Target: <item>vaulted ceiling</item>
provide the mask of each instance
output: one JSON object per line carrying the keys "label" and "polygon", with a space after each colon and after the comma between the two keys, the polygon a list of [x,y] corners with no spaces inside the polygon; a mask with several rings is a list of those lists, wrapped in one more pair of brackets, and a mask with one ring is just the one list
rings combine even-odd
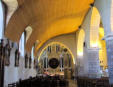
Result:
{"label": "vaulted ceiling", "polygon": [[[6,27],[5,36],[14,41],[19,42],[19,40],[22,34],[26,28],[27,27],[29,26],[32,27],[32,32],[30,36],[27,41],[26,45],[26,49],[29,53],[34,43],[35,43],[38,39],[39,43],[36,48],[36,52],[46,41],[52,38],[60,35],[69,33],[74,32],[75,32],[82,23],[85,17],[85,16],[90,8],[90,4],[94,2],[94,0],[17,0],[2,0],[9,6],[7,7],[11,9],[11,5],[13,7],[15,1],[15,4],[16,2],[15,9],[13,8],[12,15],[13,13],[12,17],[10,11],[8,13],[11,17]],[[10,2],[12,1],[12,3]]]}

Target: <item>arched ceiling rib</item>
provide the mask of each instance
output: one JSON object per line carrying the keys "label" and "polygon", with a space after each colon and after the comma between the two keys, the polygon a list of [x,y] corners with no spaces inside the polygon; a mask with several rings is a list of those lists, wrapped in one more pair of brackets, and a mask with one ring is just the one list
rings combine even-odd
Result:
{"label": "arched ceiling rib", "polygon": [[27,42],[26,47],[27,51],[30,51],[32,46],[35,42],[37,40],[41,41],[40,42],[39,45],[38,45],[36,50],[38,50],[43,44],[45,42],[49,39],[56,36],[63,34],[70,33],[74,31],[81,25],[84,18],[86,14],[90,7],[90,4],[94,2],[94,0],[58,0],[21,0],[24,2],[20,2],[22,1],[20,0],[17,1],[21,4],[18,5],[21,5],[13,15],[10,20],[6,30],[5,35],[12,40],[18,42],[20,38],[22,33],[27,26],[31,26],[33,30],[33,31],[30,37]]}
{"label": "arched ceiling rib", "polygon": [[[7,15],[6,13],[7,17],[6,23],[7,21],[6,25],[10,19],[10,18],[15,11],[18,7],[18,3],[17,0],[2,0],[7,6],[8,10],[7,8]],[[13,3],[13,4],[12,5],[12,3]]]}
{"label": "arched ceiling rib", "polygon": [[27,4],[24,4],[19,7],[14,13],[10,19],[8,24],[7,25],[5,33],[5,36],[14,41],[18,42],[20,38],[22,33],[24,30],[34,18],[33,19],[32,10],[28,10],[29,6],[27,6],[31,3],[30,2],[28,3],[27,1]]}
{"label": "arched ceiling rib", "polygon": [[[83,11],[84,13],[84,14],[82,13],[81,13],[77,16],[78,15],[72,16],[71,15],[68,19],[68,17],[64,17],[59,20],[56,20],[49,24],[51,24],[51,25],[45,28],[44,27],[44,31],[42,31],[42,33],[39,32],[35,34],[37,34],[37,39],[40,40],[40,44],[36,46],[38,47],[35,49],[35,54],[39,48],[48,40],[51,38],[56,37],[54,36],[58,36],[62,34],[65,34],[73,32],[77,30],[79,25],[81,25],[81,23],[84,17],[84,15],[86,11],[87,9]],[[29,41],[28,43],[27,46],[26,44],[27,48],[31,46],[29,46]],[[32,33],[33,35],[32,34],[33,37],[31,39],[35,36],[34,33],[36,32]],[[42,34],[45,35],[47,36],[42,36]],[[43,29],[39,29],[39,30],[43,30]],[[32,40],[29,39],[30,42]]]}

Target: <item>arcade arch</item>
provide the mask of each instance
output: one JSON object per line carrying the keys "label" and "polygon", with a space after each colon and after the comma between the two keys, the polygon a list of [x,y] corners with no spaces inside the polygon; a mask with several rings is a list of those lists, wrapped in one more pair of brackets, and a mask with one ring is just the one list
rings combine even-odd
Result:
{"label": "arcade arch", "polygon": [[[40,73],[44,73],[44,71],[46,71],[50,73],[59,74],[63,74],[63,73],[67,72],[67,68],[70,72],[70,75],[67,76],[71,76],[71,73],[75,74],[72,72],[74,72],[74,68],[75,60],[73,55],[70,49],[65,45],[59,42],[52,42],[48,44],[42,49],[42,50],[39,56],[38,61],[38,66],[41,67],[39,68],[44,70],[38,70],[42,72]],[[59,65],[56,69],[52,69],[49,64],[49,61],[53,58],[54,58],[58,59],[59,63]],[[55,70],[55,73],[54,72]]]}
{"label": "arcade arch", "polygon": [[[100,56],[103,55],[106,50],[105,41],[100,40],[105,37],[104,36],[104,34],[102,38],[101,33],[103,33],[105,30],[103,26],[103,30],[99,29],[102,27],[100,26],[101,20],[101,16],[98,10],[95,6],[92,6],[86,17],[86,19],[84,21],[82,27],[81,25],[81,29],[84,29],[85,33],[84,40],[85,38],[84,42],[83,53],[83,60],[79,60],[79,61],[83,61],[83,72],[85,73],[81,73],[84,75],[82,76],[93,77],[100,77],[100,65],[101,67],[104,63],[105,64],[104,67],[104,69],[107,64],[106,61],[107,63],[107,58],[105,58],[107,57],[103,58]],[[105,47],[98,47],[102,45]],[[101,63],[102,61],[103,59],[103,64]],[[92,67],[95,66],[95,69]],[[83,44],[83,40],[81,43]],[[77,51],[79,50],[78,48]],[[102,22],[103,24],[103,21]]]}

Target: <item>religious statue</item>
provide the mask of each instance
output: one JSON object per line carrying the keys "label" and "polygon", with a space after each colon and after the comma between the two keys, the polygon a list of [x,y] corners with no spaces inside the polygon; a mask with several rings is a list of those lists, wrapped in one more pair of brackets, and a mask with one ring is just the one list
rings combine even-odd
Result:
{"label": "religious statue", "polygon": [[26,53],[25,58],[25,68],[29,67],[28,66],[28,55]]}
{"label": "religious statue", "polygon": [[19,62],[20,54],[18,49],[16,49],[15,54],[15,67],[18,67],[19,66]]}

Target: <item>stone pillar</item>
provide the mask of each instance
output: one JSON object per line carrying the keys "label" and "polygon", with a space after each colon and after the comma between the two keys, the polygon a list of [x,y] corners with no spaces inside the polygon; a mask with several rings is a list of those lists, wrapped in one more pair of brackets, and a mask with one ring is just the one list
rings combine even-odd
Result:
{"label": "stone pillar", "polygon": [[106,42],[107,54],[108,66],[109,76],[109,80],[110,84],[113,84],[113,35],[108,35],[110,36],[105,37]]}
{"label": "stone pillar", "polygon": [[83,62],[84,62],[83,58],[83,54],[82,56],[77,56],[77,64],[78,70],[77,68],[78,72],[78,76],[84,76],[84,66],[83,68],[84,64]]}
{"label": "stone pillar", "polygon": [[99,49],[97,48],[85,48],[84,46],[84,74],[86,77],[93,78],[99,78],[100,76],[100,71],[99,58]]}

